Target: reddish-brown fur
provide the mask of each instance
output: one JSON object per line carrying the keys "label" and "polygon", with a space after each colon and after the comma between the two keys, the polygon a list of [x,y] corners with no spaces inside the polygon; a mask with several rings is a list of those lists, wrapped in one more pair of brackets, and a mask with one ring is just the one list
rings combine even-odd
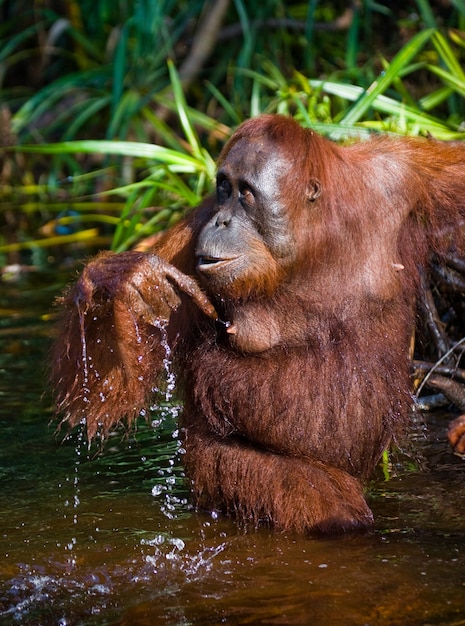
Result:
{"label": "reddish-brown fur", "polygon": [[[155,320],[167,319],[166,328],[185,401],[182,419],[186,468],[197,506],[234,512],[241,520],[270,523],[279,529],[337,531],[368,526],[373,518],[363,496],[363,481],[371,474],[383,451],[402,429],[410,413],[409,344],[415,322],[414,297],[419,288],[419,269],[427,266],[430,255],[462,246],[461,222],[465,215],[465,150],[435,141],[380,137],[343,148],[281,116],[264,116],[244,123],[226,146],[218,163],[227,163],[231,151],[249,143],[272,148],[292,166],[280,184],[280,195],[285,201],[293,241],[292,261],[274,260],[250,264],[246,276],[222,294],[201,282],[221,317],[233,323],[231,335],[218,329],[212,307],[195,284],[170,275],[170,264],[196,280],[195,247],[200,232],[216,211],[216,202],[211,198],[165,235],[154,252],[168,263],[153,264],[153,256],[135,252],[99,257],[89,265],[78,283],[63,299],[67,310],[53,354],[53,376],[59,408],[72,426],[85,418],[89,435],[106,431],[123,416],[132,419],[148,405],[162,365],[161,333]],[[253,253],[258,260],[261,243]]]}

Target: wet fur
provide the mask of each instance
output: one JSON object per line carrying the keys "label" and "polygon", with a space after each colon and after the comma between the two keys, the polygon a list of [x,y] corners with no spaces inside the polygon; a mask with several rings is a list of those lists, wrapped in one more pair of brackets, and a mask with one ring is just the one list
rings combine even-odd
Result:
{"label": "wet fur", "polygon": [[[465,211],[465,150],[430,140],[382,137],[343,148],[281,116],[265,116],[243,123],[220,157],[221,164],[240,139],[265,140],[295,165],[280,189],[289,213],[295,250],[292,266],[263,275],[251,264],[245,281],[230,298],[221,298],[221,293],[208,293],[220,315],[237,326],[237,335],[229,335],[197,308],[189,297],[182,295],[180,306],[173,306],[167,331],[186,404],[181,420],[184,436],[186,470],[198,508],[217,508],[254,524],[267,522],[280,530],[333,532],[369,526],[374,521],[363,495],[364,481],[370,476],[384,449],[401,433],[410,415],[409,343],[415,326],[415,296],[420,287],[420,270],[427,267],[431,255],[462,248]],[[149,402],[162,360],[159,330],[139,321],[142,342],[135,339],[134,323],[127,297],[119,286],[103,306],[87,295],[81,280],[63,300],[67,311],[54,350],[53,375],[58,405],[71,425],[85,419],[90,437],[126,417],[132,420]],[[215,212],[215,199],[209,199],[163,237],[154,251],[186,274],[196,277],[194,250],[200,231]],[[84,382],[82,362],[83,338],[97,375]],[[140,257],[126,253],[121,262],[128,274],[141,271]],[[100,401],[102,374],[113,383],[105,404]],[[147,271],[147,285],[155,278]]]}

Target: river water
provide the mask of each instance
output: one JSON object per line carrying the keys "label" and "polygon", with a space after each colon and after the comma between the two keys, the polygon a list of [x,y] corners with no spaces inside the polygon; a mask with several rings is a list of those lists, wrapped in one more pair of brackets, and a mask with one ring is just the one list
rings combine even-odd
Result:
{"label": "river water", "polygon": [[449,415],[428,416],[413,428],[408,449],[391,458],[391,465],[380,469],[370,488],[369,501],[377,519],[371,532],[333,537],[298,536],[262,530],[240,530],[232,520],[192,512],[184,485],[174,411],[169,406],[152,417],[152,425],[141,422],[128,439],[121,431],[111,436],[104,451],[89,450],[78,432],[66,439],[57,432],[45,379],[51,328],[51,303],[59,287],[54,276],[35,273],[10,283],[0,283],[0,625],[120,625],[307,624],[312,626],[465,625],[465,461],[452,455],[444,437]]}

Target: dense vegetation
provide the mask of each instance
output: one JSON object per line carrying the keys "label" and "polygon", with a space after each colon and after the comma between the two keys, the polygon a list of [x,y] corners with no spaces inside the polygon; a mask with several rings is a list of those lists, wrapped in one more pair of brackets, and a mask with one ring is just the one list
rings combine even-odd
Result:
{"label": "dense vegetation", "polygon": [[182,209],[196,205],[212,186],[215,159],[225,139],[242,119],[267,111],[288,113],[334,139],[345,139],[375,131],[430,135],[445,140],[465,138],[465,73],[462,68],[465,51],[465,0],[394,2],[355,1],[351,2],[288,2],[268,0],[258,3],[224,0],[129,0],[117,3],[110,0],[50,0],[36,5],[25,0],[0,0],[0,191],[0,253],[3,264],[24,261],[23,250],[59,250],[51,247],[83,241],[121,250],[177,220]]}

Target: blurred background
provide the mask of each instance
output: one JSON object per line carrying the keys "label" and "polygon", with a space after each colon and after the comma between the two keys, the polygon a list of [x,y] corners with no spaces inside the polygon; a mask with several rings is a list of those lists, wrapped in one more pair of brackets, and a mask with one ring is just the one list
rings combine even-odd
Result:
{"label": "blurred background", "polygon": [[396,2],[361,0],[347,2],[262,0],[259,4],[237,0],[34,0],[0,0],[0,266],[45,265],[88,246],[125,249],[174,223],[184,209],[194,206],[210,191],[214,177],[214,161],[225,140],[242,120],[263,112],[279,112],[293,115],[302,123],[338,140],[380,131],[432,136],[438,139],[462,139],[465,135],[465,74],[462,68],[465,51],[465,0],[423,0]]}

